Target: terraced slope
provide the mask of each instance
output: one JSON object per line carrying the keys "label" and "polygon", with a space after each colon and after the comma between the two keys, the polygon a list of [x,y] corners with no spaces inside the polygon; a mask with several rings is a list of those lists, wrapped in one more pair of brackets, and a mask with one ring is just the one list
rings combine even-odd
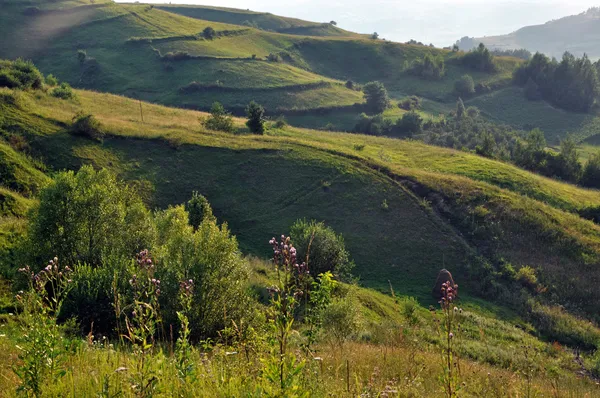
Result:
{"label": "terraced slope", "polygon": [[[464,153],[393,139],[289,128],[272,130],[265,137],[245,134],[240,120],[238,134],[226,134],[203,130],[198,123],[199,113],[144,104],[144,124],[138,122],[139,103],[123,97],[79,91],[76,100],[64,101],[41,94],[18,94],[17,107],[6,102],[2,107],[6,126],[26,122],[29,128],[9,133],[23,136],[32,148],[31,153],[53,169],[76,168],[85,163],[112,169],[122,177],[135,182],[150,203],[161,207],[185,201],[194,189],[206,194],[220,219],[228,221],[245,251],[264,255],[264,237],[287,229],[295,219],[304,217],[323,220],[343,234],[357,264],[357,273],[366,285],[387,289],[388,279],[404,292],[428,298],[433,276],[444,265],[459,272],[465,278],[477,278],[477,289],[493,288],[491,269],[502,273],[502,258],[518,268],[527,264],[538,268],[540,281],[547,287],[547,296],[556,295],[562,303],[592,314],[598,303],[596,286],[600,280],[600,226],[579,217],[577,212],[600,206],[599,193],[537,176],[506,164]],[[102,144],[69,135],[65,130],[74,114],[81,109],[95,114],[110,135]],[[488,259],[490,265],[483,267],[480,258]]]}

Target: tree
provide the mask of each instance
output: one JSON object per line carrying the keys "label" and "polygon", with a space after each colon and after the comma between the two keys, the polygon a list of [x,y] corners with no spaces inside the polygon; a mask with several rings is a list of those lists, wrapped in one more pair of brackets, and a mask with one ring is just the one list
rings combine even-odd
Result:
{"label": "tree", "polygon": [[421,132],[422,130],[423,119],[416,111],[411,111],[404,114],[402,118],[398,119],[394,127],[394,130],[397,134],[411,136]]}
{"label": "tree", "polygon": [[329,22],[331,23],[330,24],[334,26],[337,26],[337,22],[333,20]]}
{"label": "tree", "polygon": [[594,188],[600,188],[600,151],[595,154],[591,154],[585,166],[581,179],[581,184],[584,186]]}
{"label": "tree", "polygon": [[210,116],[202,121],[202,124],[208,129],[216,131],[233,132],[234,128],[233,118],[231,116],[219,102],[216,102],[212,104]]}
{"label": "tree", "polygon": [[478,46],[475,50],[470,51],[462,56],[462,63],[466,66],[479,71],[484,72],[492,73],[497,71],[496,65],[494,61],[494,57],[482,42]]}
{"label": "tree", "polygon": [[84,64],[87,58],[87,54],[85,50],[79,49],[77,52],[77,57],[80,64]]}
{"label": "tree", "polygon": [[374,32],[371,36],[372,39],[377,40],[379,38],[379,34],[376,32]]}
{"label": "tree", "polygon": [[257,134],[264,134],[265,130],[265,122],[264,115],[265,111],[263,107],[255,102],[256,101],[251,101],[246,110],[247,115],[248,119],[246,125],[252,133]]}
{"label": "tree", "polygon": [[408,70],[409,73],[416,75],[424,79],[433,80],[438,80],[442,78],[445,74],[445,63],[444,58],[440,55],[433,55],[428,53],[421,59],[415,59],[412,64]]}
{"label": "tree", "polygon": [[116,180],[115,176],[107,170],[96,171],[90,166],[84,166],[76,173],[70,171],[58,173],[52,182],[40,192],[39,203],[34,210],[30,221],[29,232],[32,250],[38,261],[58,256],[64,264],[74,265],[80,262],[96,266],[101,265],[105,256],[129,257],[153,243],[153,230],[150,220],[150,214],[134,191]]}
{"label": "tree", "polygon": [[456,118],[459,120],[463,118],[466,114],[466,111],[465,106],[461,98],[459,96],[456,106]]}
{"label": "tree", "polygon": [[206,219],[215,220],[211,207],[207,199],[196,191],[194,191],[191,198],[185,205],[185,209],[188,214],[189,218],[189,224],[194,228],[192,229],[197,230],[201,223]]}
{"label": "tree", "polygon": [[209,26],[204,29],[202,34],[205,39],[210,40],[214,39],[216,36],[216,31],[211,27]]}
{"label": "tree", "polygon": [[377,81],[373,81],[375,82],[370,82],[364,85],[363,88],[364,97],[366,101],[367,108],[374,113],[381,113],[390,106],[391,103],[387,91],[382,83]]}
{"label": "tree", "polygon": [[475,85],[473,80],[470,75],[466,74],[461,77],[460,79],[455,82],[455,91],[459,96],[468,97],[475,93]]}
{"label": "tree", "polygon": [[557,170],[553,171],[555,175],[567,181],[574,182],[574,183],[578,182],[581,176],[582,168],[578,160],[579,156],[577,150],[577,145],[574,139],[568,134],[560,143],[560,151],[559,158],[560,162]]}
{"label": "tree", "polygon": [[347,250],[342,236],[335,233],[335,231],[321,222],[302,220],[298,220],[292,226],[290,232],[291,237],[297,250],[297,257],[300,262],[305,261],[312,275],[317,275],[330,271],[337,277],[348,277],[354,265]]}
{"label": "tree", "polygon": [[524,87],[524,94],[527,99],[531,101],[539,100],[540,98],[540,94],[538,85],[535,82],[531,77],[529,77]]}

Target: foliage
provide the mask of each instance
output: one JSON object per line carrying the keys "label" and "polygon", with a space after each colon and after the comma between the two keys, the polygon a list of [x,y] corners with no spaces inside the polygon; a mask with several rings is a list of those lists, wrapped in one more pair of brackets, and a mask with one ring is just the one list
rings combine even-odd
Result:
{"label": "foliage", "polygon": [[378,114],[373,116],[369,116],[365,113],[361,113],[353,129],[353,132],[365,134],[376,135],[381,135],[388,134],[392,130],[393,124],[390,119],[385,119],[382,114]]}
{"label": "foliage", "polygon": [[156,213],[155,218],[158,242],[153,251],[157,269],[157,279],[161,279],[161,289],[165,297],[161,304],[161,311],[165,324],[177,323],[177,304],[168,298],[177,296],[181,280],[193,279],[194,283],[193,297],[191,311],[187,314],[190,324],[194,327],[190,332],[191,338],[196,341],[217,336],[219,331],[230,325],[232,321],[239,322],[249,310],[248,296],[245,287],[245,282],[248,278],[248,270],[240,255],[236,239],[232,237],[226,224],[218,226],[214,217],[205,217],[195,231],[189,224],[189,216],[182,205]]}
{"label": "foliage", "polygon": [[519,58],[528,61],[534,55],[528,50],[523,48],[519,49],[507,49],[503,50],[496,48],[491,50],[492,55],[496,56],[505,57],[505,56]]}
{"label": "foliage", "polygon": [[24,395],[38,397],[42,396],[42,388],[44,383],[56,380],[65,375],[64,360],[67,353],[61,330],[56,323],[57,316],[61,311],[62,304],[72,285],[69,278],[72,271],[68,266],[60,267],[56,256],[46,267],[36,274],[26,267],[19,270],[28,278],[29,290],[22,292],[16,297],[23,309],[22,320],[23,318],[22,331],[19,343],[21,365],[12,368],[22,384],[16,390]]}
{"label": "foliage", "polygon": [[57,86],[58,84],[58,79],[54,76],[52,74],[48,74],[45,79],[45,83],[50,86]]}
{"label": "foliage", "polygon": [[273,53],[269,53],[266,59],[267,59],[268,62],[279,63],[282,61],[281,57],[279,54]]}
{"label": "foliage", "polygon": [[107,256],[119,256],[130,257],[142,247],[152,242],[153,231],[150,225],[149,214],[139,198],[132,190],[116,180],[115,176],[106,170],[95,171],[91,166],[84,166],[76,173],[70,171],[58,173],[52,182],[40,192],[39,201],[31,217],[29,234],[32,254],[38,259],[48,257],[50,253],[55,253],[68,264],[86,263],[92,265],[100,265]]}
{"label": "foliage", "polygon": [[456,104],[456,117],[459,121],[460,120],[467,116],[466,111],[466,109],[463,101],[462,98],[459,97]]}
{"label": "foliage", "polygon": [[455,91],[459,96],[467,98],[475,93],[475,85],[473,79],[470,75],[466,74],[461,77],[460,79],[455,82]]}
{"label": "foliage", "polygon": [[514,73],[514,80],[518,85],[526,87],[526,94],[529,99],[533,92],[533,86],[530,80],[537,85],[540,96],[561,108],[577,112],[589,112],[600,93],[600,84],[597,69],[585,54],[582,58],[576,58],[566,51],[561,61],[551,60],[544,54],[537,53],[527,62],[521,65]]}
{"label": "foliage", "polygon": [[524,94],[527,99],[531,101],[533,101],[541,99],[541,96],[539,91],[539,87],[531,77],[529,77],[524,87]]}
{"label": "foliage", "polygon": [[189,223],[196,231],[202,222],[206,219],[215,221],[216,219],[213,215],[212,209],[207,199],[196,191],[194,191],[190,200],[186,202],[185,207],[185,211],[188,213]]}
{"label": "foliage", "polygon": [[70,99],[74,98],[75,95],[71,87],[68,83],[64,82],[59,85],[61,86],[56,87],[51,91],[51,95],[58,98],[65,99]]}
{"label": "foliage", "polygon": [[213,40],[216,36],[216,32],[215,29],[209,26],[203,30],[202,35],[205,39],[209,40]]}
{"label": "foliage", "polygon": [[94,115],[85,113],[81,111],[74,116],[72,120],[72,124],[70,132],[74,135],[86,137],[95,140],[102,140],[105,135],[103,128],[100,122]]}
{"label": "foliage", "polygon": [[209,117],[203,120],[202,123],[206,128],[216,131],[233,132],[234,128],[233,118],[231,116],[219,102],[215,102],[212,106]]}
{"label": "foliage", "polygon": [[409,111],[413,110],[417,110],[421,108],[421,100],[422,99],[417,96],[410,96],[398,102],[398,107],[405,110]]}
{"label": "foliage", "polygon": [[337,278],[348,278],[354,265],[345,247],[344,238],[322,222],[317,222],[313,220],[309,221],[302,219],[295,222],[291,227],[290,234],[296,245],[298,252],[298,257],[304,260],[312,274],[317,275],[328,272],[332,272]]}
{"label": "foliage", "polygon": [[424,79],[431,80],[439,80],[443,78],[445,74],[445,63],[444,59],[440,54],[434,55],[427,53],[422,59],[418,58],[413,61],[411,67],[410,65],[409,73],[416,75]]}
{"label": "foliage", "polygon": [[25,61],[20,59],[13,61],[0,60],[0,87],[16,88],[25,90],[26,89],[41,89],[43,85],[44,80],[43,76],[31,61]]}
{"label": "foliage", "polygon": [[324,312],[331,303],[332,299],[332,295],[338,284],[331,272],[326,272],[318,275],[317,280],[313,281],[310,296],[308,308],[305,316],[304,323],[308,326],[304,333],[307,339],[306,346],[306,350],[310,353],[312,345],[316,342],[318,333],[321,332]]}
{"label": "foliage", "polygon": [[525,287],[532,289],[534,289],[537,287],[538,281],[535,271],[532,267],[528,266],[523,266],[516,272],[515,279],[519,282]]}
{"label": "foliage", "polygon": [[80,49],[78,50],[77,51],[77,58],[80,64],[82,65],[86,62],[87,58],[87,52],[84,50]]}
{"label": "foliage", "polygon": [[411,111],[404,114],[401,119],[398,119],[393,129],[394,133],[404,136],[412,136],[421,132],[422,128],[423,122],[421,115],[414,111]]}
{"label": "foliage", "polygon": [[497,72],[498,69],[493,56],[491,52],[487,49],[483,43],[480,43],[478,47],[470,51],[462,56],[460,60],[463,65],[472,69],[482,72],[493,73]]}
{"label": "foliage", "polygon": [[581,183],[583,186],[600,189],[600,152],[595,154],[591,154],[587,161],[585,165],[581,179]]}
{"label": "foliage", "polygon": [[381,113],[390,106],[390,100],[386,88],[381,82],[375,81],[367,83],[363,87],[363,91],[366,102],[366,105],[370,111],[376,114]]}
{"label": "foliage", "polygon": [[252,133],[262,135],[265,131],[265,119],[264,115],[265,111],[263,107],[252,100],[247,107],[246,112],[248,120],[247,119],[246,125]]}
{"label": "foliage", "polygon": [[359,309],[356,301],[350,292],[346,297],[333,299],[331,303],[324,309],[322,316],[322,325],[331,341],[337,348],[341,348],[347,340],[358,333],[361,327],[361,319]]}

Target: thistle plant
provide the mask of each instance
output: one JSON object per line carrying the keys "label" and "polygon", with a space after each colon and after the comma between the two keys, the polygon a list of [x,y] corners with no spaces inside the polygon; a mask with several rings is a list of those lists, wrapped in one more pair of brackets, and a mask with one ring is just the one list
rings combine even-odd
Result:
{"label": "thistle plant", "polygon": [[176,313],[179,319],[181,328],[179,334],[176,344],[176,364],[178,376],[181,381],[185,382],[189,377],[193,376],[194,370],[194,363],[192,359],[192,347],[189,341],[190,329],[189,316],[192,306],[194,284],[192,279],[180,282],[179,297],[179,301],[181,305],[181,310]]}
{"label": "thistle plant", "polygon": [[125,308],[125,324],[127,333],[124,337],[133,345],[135,357],[137,361],[135,374],[132,380],[132,385],[138,396],[143,397],[150,397],[154,394],[158,381],[153,371],[149,358],[153,350],[157,328],[160,321],[160,311],[158,299],[160,294],[160,280],[154,278],[154,265],[147,249],[137,254],[135,272],[129,282],[132,290],[133,298],[132,304]]}
{"label": "thistle plant", "polygon": [[454,305],[458,292],[458,285],[450,282],[446,282],[442,284],[441,291],[442,298],[439,302],[442,312],[441,319],[435,319],[442,342],[441,360],[442,364],[443,372],[440,379],[446,397],[451,398],[456,397],[461,386],[460,381],[460,369],[459,358],[455,350],[457,334],[460,330],[459,316],[463,311]]}
{"label": "thistle plant", "polygon": [[57,322],[63,302],[72,287],[72,282],[70,278],[72,271],[68,266],[63,268],[59,266],[58,260],[55,256],[43,270],[36,274],[28,266],[18,270],[28,278],[29,289],[25,292],[20,292],[16,297],[23,309],[22,318],[22,333],[17,347],[20,351],[19,358],[22,363],[12,369],[20,380],[17,392],[26,396],[41,397],[43,384],[49,379],[56,380],[66,374],[63,364],[67,351],[67,347]]}
{"label": "thistle plant", "polygon": [[279,242],[273,237],[269,242],[273,250],[273,262],[277,273],[278,281],[277,285],[269,289],[271,300],[271,322],[278,347],[278,360],[274,363],[266,363],[265,376],[271,382],[278,382],[281,392],[284,396],[293,390],[298,390],[294,380],[304,366],[304,361],[297,361],[294,355],[289,352],[289,341],[294,321],[294,315],[299,303],[299,298],[305,293],[300,289],[302,278],[309,273],[306,264],[297,264],[296,250],[291,243],[290,238],[282,235]]}
{"label": "thistle plant", "polygon": [[311,352],[312,345],[316,342],[317,336],[322,327],[323,316],[323,312],[331,302],[333,290],[335,289],[338,283],[333,278],[333,274],[330,272],[319,274],[317,281],[313,281],[309,302],[305,319],[305,323],[309,326],[304,332],[307,339],[305,347],[307,352]]}

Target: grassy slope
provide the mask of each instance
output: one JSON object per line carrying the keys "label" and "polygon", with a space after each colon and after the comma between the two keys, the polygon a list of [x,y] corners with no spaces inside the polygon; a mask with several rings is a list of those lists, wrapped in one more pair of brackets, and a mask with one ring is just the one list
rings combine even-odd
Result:
{"label": "grassy slope", "polygon": [[191,5],[172,5],[162,4],[155,6],[167,11],[198,19],[232,24],[241,25],[246,25],[249,23],[263,30],[307,36],[359,36],[358,34],[338,28],[328,23],[325,24],[300,20],[298,19],[278,16],[268,13],[262,13],[246,10],[226,8]]}
{"label": "grassy slope", "polygon": [[[22,104],[28,112],[14,110],[14,118],[28,117],[35,128],[28,133],[31,144],[53,168],[75,168],[85,162],[111,168],[125,178],[139,181],[153,204],[161,207],[185,201],[194,189],[208,196],[220,218],[228,221],[246,251],[265,254],[264,238],[285,231],[294,220],[301,217],[323,220],[344,234],[364,283],[386,289],[388,278],[403,291],[426,298],[437,270],[444,264],[453,269],[463,269],[474,249],[506,257],[518,267],[527,264],[543,268],[542,278],[551,288],[560,282],[571,287],[560,294],[573,299],[584,290],[594,297],[599,274],[596,269],[600,257],[600,227],[569,212],[600,204],[599,192],[586,190],[531,174],[509,165],[464,153],[411,142],[375,137],[295,129],[275,130],[266,136],[234,135],[203,131],[198,124],[199,113],[144,104],[144,125],[137,122],[139,104],[126,98],[80,91],[76,102],[67,102],[45,96],[27,96]],[[100,118],[110,133],[131,139],[107,139],[103,145],[69,136],[62,127],[79,108],[90,111]],[[570,267],[572,278],[562,278],[565,267]],[[365,144],[364,150],[355,151],[354,144]],[[491,231],[482,237],[476,232],[487,228]],[[381,209],[385,199],[390,209]],[[502,234],[493,235],[494,227]],[[34,131],[46,131],[38,136]]]}
{"label": "grassy slope", "polygon": [[524,96],[521,88],[511,87],[472,99],[465,104],[477,107],[489,118],[495,121],[513,126],[520,129],[530,129],[537,126],[544,132],[549,143],[555,144],[568,133],[573,134],[578,141],[582,141],[598,133],[598,129],[600,125],[600,118],[590,114],[583,114],[567,112],[553,107],[544,101],[528,101]]}

